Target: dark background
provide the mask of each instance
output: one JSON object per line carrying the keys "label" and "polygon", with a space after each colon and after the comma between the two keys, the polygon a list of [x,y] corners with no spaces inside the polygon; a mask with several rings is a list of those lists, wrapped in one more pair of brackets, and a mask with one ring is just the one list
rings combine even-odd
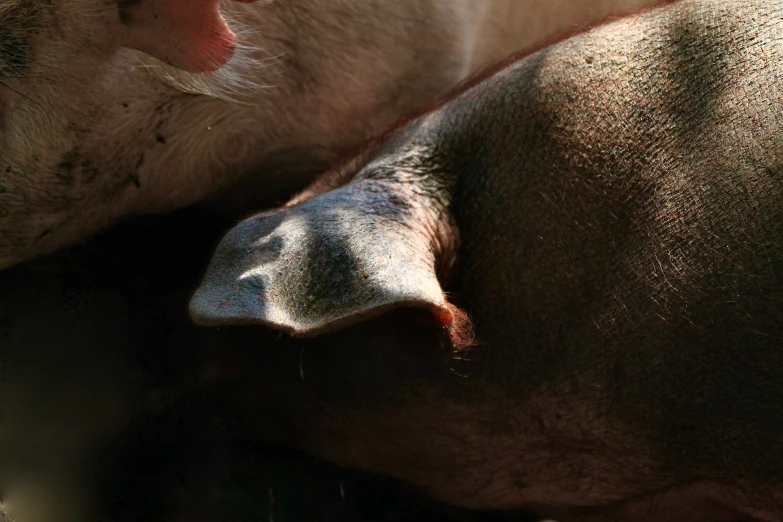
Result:
{"label": "dark background", "polygon": [[[0,273],[0,370],[4,391],[0,407],[4,429],[24,418],[23,435],[6,439],[3,454],[6,484],[13,481],[14,473],[64,460],[63,469],[73,469],[69,460],[86,448],[93,464],[83,479],[97,497],[95,519],[104,522],[205,522],[456,521],[534,520],[519,513],[498,514],[469,512],[440,505],[395,481],[339,468],[292,450],[264,445],[217,391],[201,384],[200,335],[188,319],[186,305],[216,242],[232,222],[193,208],[164,216],[133,219],[81,245]],[[136,397],[139,404],[154,404],[110,436],[89,443],[90,426],[106,427],[125,397]]]}

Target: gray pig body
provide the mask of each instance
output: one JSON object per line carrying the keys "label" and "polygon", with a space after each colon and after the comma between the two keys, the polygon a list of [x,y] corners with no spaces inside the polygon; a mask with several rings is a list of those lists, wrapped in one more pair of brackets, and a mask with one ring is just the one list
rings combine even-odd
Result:
{"label": "gray pig body", "polygon": [[[531,508],[562,521],[686,521],[783,520],[783,162],[783,2],[764,0],[683,0],[655,11],[609,24],[527,56],[390,134],[350,164],[326,176],[284,208],[252,217],[231,230],[219,245],[190,309],[197,324],[234,327],[211,333],[225,369],[240,373],[236,396],[264,433],[340,463],[403,478],[446,502],[483,509]],[[293,334],[269,345],[271,334],[253,324]],[[472,317],[474,338],[455,305]]]}

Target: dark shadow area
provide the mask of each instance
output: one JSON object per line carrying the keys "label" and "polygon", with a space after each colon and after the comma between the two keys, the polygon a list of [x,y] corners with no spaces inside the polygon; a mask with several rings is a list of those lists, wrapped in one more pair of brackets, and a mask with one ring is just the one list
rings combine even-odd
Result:
{"label": "dark shadow area", "polygon": [[[306,455],[261,443],[239,415],[202,379],[201,355],[204,331],[193,327],[187,315],[187,303],[221,233],[234,223],[213,220],[193,208],[162,217],[140,219],[117,227],[87,243],[52,256],[0,273],[0,371],[3,396],[0,406],[2,427],[20,435],[0,437],[1,492],[31,466],[67,467],[74,472],[76,463],[89,463],[80,477],[97,502],[88,522],[144,522],[357,521],[496,521],[492,514],[470,512],[439,505],[390,480],[340,469]],[[94,427],[102,435],[91,438],[87,432]],[[516,514],[512,520],[527,520]]]}

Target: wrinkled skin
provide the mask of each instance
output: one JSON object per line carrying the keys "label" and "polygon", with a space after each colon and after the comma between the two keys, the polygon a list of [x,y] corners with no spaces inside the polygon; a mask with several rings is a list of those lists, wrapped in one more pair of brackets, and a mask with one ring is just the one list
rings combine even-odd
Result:
{"label": "wrinkled skin", "polygon": [[228,1],[221,4],[233,34],[217,12],[217,0],[0,0],[0,269],[74,243],[128,215],[169,211],[226,192],[224,208],[243,211],[284,201],[337,159],[403,115],[441,94],[474,69],[552,32],[639,5],[642,0],[602,0],[589,9],[569,7],[567,2],[544,9],[522,2],[510,6],[500,0],[474,0],[391,2],[384,0],[318,0]]}
{"label": "wrinkled skin", "polygon": [[[244,220],[223,238],[189,308],[194,319],[204,326],[230,326],[213,332],[215,377],[234,381],[235,397],[265,436],[295,445],[337,463],[403,478],[440,500],[466,507],[488,509],[529,508],[562,521],[783,521],[783,190],[783,103],[783,2],[775,0],[682,0],[654,11],[612,23],[527,56],[387,136],[354,161],[324,177],[287,206]],[[461,307],[473,319],[474,338],[453,306]],[[269,346],[275,331],[290,333]]]}

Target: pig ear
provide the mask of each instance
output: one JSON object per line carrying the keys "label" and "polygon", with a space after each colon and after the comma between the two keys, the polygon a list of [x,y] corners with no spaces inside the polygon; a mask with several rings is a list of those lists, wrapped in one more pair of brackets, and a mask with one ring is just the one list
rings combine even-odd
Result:
{"label": "pig ear", "polygon": [[[214,70],[225,64],[232,57],[236,44],[236,38],[221,15],[219,9],[220,0],[115,0],[119,6],[120,19],[125,27],[125,34],[121,42],[124,46],[142,51],[180,69],[192,72],[205,72]],[[256,0],[233,0],[244,3],[249,3]]]}
{"label": "pig ear", "polygon": [[302,337],[313,336],[347,326],[393,309],[409,307],[425,309],[440,326],[449,327],[454,320],[454,309],[447,302],[436,275],[434,239],[419,230],[416,213],[380,191],[365,191],[350,184],[294,206],[248,219],[230,231],[218,246],[203,281],[190,302],[190,315],[197,324],[205,326],[236,325],[263,325]]}

